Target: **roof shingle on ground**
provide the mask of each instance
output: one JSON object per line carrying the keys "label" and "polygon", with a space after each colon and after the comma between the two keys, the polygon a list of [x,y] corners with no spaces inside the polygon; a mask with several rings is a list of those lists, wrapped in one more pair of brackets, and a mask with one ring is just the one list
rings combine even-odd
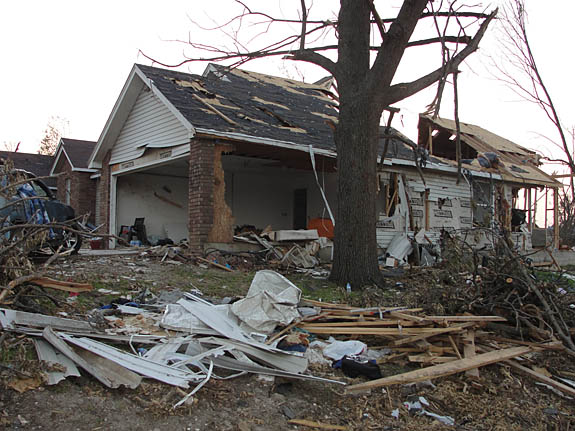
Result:
{"label": "roof shingle on ground", "polygon": [[96,144],[96,142],[91,141],[79,140],[67,138],[61,138],[66,153],[69,158],[71,163],[74,168],[87,168],[89,159]]}
{"label": "roof shingle on ground", "polygon": [[221,132],[231,132],[305,145],[312,145],[317,148],[335,150],[333,139],[333,126],[338,118],[337,104],[326,85],[311,84],[237,69],[229,70],[219,65],[210,65],[203,76],[139,65],[137,66],[186,119],[196,128],[210,129]]}
{"label": "roof shingle on ground", "polygon": [[[28,171],[39,177],[49,176],[51,167],[53,160],[53,156],[31,153],[24,153],[8,151],[0,151],[0,159],[9,159],[13,161],[15,168]],[[51,178],[43,180],[49,187],[57,187],[57,182],[55,178]]]}

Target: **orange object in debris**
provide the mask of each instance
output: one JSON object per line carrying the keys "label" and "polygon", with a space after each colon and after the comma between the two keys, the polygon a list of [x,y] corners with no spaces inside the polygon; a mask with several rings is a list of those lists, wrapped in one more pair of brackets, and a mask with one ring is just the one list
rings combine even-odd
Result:
{"label": "orange object in debris", "polygon": [[319,237],[325,237],[330,239],[334,239],[334,228],[333,224],[330,219],[322,218],[314,218],[309,221],[307,228],[310,229],[317,229]]}

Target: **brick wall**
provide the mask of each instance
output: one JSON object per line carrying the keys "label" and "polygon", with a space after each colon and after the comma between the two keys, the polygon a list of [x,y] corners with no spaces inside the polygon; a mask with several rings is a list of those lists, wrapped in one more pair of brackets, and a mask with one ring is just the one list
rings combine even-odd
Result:
{"label": "brick wall", "polygon": [[59,201],[66,203],[67,194],[66,183],[69,178],[70,182],[70,204],[74,209],[77,216],[90,213],[88,220],[95,224],[95,214],[96,181],[90,179],[91,173],[73,171],[70,163],[62,158],[54,172],[60,173],[57,180],[58,191],[56,196]]}
{"label": "brick wall", "polygon": [[95,209],[96,191],[96,180],[90,179],[91,172],[73,172],[71,179],[71,204],[75,209],[77,215],[90,214],[88,219],[91,223],[95,223],[95,215],[96,207]]}
{"label": "brick wall", "polygon": [[214,142],[209,140],[193,139],[190,143],[189,170],[189,214],[188,218],[189,236],[189,242],[191,250],[200,251],[205,243],[212,228],[214,216]]}

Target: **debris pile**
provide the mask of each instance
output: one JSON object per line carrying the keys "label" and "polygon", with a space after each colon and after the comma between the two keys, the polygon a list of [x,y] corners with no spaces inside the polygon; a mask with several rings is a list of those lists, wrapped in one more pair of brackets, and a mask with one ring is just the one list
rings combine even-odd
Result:
{"label": "debris pile", "polygon": [[[481,316],[468,314],[453,316],[436,316],[421,314],[421,309],[373,307],[359,309],[343,304],[329,304],[305,299],[302,304],[317,308],[317,315],[295,325],[299,329],[318,336],[335,336],[367,339],[373,347],[350,344],[347,353],[344,349],[339,352],[341,357],[348,356],[362,361],[370,357],[362,357],[366,350],[383,350],[384,354],[376,359],[377,365],[398,361],[418,364],[426,367],[353,385],[347,387],[347,392],[354,392],[392,385],[417,383],[462,372],[473,378],[478,378],[478,367],[496,363],[505,364],[568,395],[575,395],[575,382],[563,383],[529,368],[530,356],[542,350],[563,350],[565,346],[559,341],[536,343],[501,337],[485,330],[486,325],[492,322],[504,322],[505,318],[498,316]],[[323,349],[331,349],[336,340]]]}
{"label": "debris pile", "polygon": [[[186,389],[195,384],[195,388],[173,407],[178,407],[189,399],[210,379],[227,379],[249,373],[290,378],[315,380],[339,384],[346,383],[306,374],[309,360],[301,353],[283,350],[266,341],[266,333],[272,332],[278,324],[288,325],[300,316],[297,308],[301,293],[299,289],[282,276],[272,271],[261,271],[255,276],[247,297],[232,304],[215,305],[191,293],[182,294],[178,301],[165,303],[159,300],[149,304],[126,303],[94,310],[86,320],[71,319],[9,309],[0,309],[0,325],[3,331],[25,334],[33,338],[39,359],[51,365],[55,369],[47,372],[47,384],[55,384],[68,376],[78,376],[80,368],[109,388],[124,386],[132,388],[138,387],[144,377]],[[61,286],[54,280],[35,280],[39,283]],[[61,283],[66,288],[78,289],[86,286],[71,286]],[[122,343],[123,349],[111,344]]]}
{"label": "debris pile", "polygon": [[246,244],[251,244],[259,247],[258,254],[262,256],[265,261],[269,263],[275,263],[284,268],[313,268],[322,263],[330,262],[332,258],[333,243],[330,238],[319,236],[317,229],[299,230],[283,230],[273,231],[268,227],[258,234],[251,231],[246,231],[234,236],[234,241]]}

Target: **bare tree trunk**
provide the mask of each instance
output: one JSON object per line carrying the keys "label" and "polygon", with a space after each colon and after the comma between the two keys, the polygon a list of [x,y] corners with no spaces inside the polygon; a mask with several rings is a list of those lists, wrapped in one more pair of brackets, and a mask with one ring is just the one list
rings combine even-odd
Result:
{"label": "bare tree trunk", "polygon": [[378,266],[376,236],[376,204],[375,200],[377,179],[376,169],[377,161],[377,136],[379,128],[379,117],[373,114],[373,110],[361,102],[361,98],[357,97],[354,103],[346,103],[340,100],[340,119],[335,136],[338,155],[338,208],[336,217],[334,257],[332,273],[330,279],[341,285],[349,282],[353,288],[371,284],[383,285],[383,278]]}
{"label": "bare tree trunk", "polygon": [[341,285],[348,283],[357,288],[374,283],[382,285],[383,279],[378,267],[376,237],[376,192],[377,142],[382,109],[373,102],[374,98],[369,94],[367,79],[370,71],[369,50],[370,10],[369,1],[341,0],[338,29],[340,34],[338,51],[340,71],[347,71],[338,75],[338,86],[340,90],[339,109],[339,120],[335,132],[335,141],[337,150],[338,184],[338,208],[336,218],[333,268],[329,279]]}

